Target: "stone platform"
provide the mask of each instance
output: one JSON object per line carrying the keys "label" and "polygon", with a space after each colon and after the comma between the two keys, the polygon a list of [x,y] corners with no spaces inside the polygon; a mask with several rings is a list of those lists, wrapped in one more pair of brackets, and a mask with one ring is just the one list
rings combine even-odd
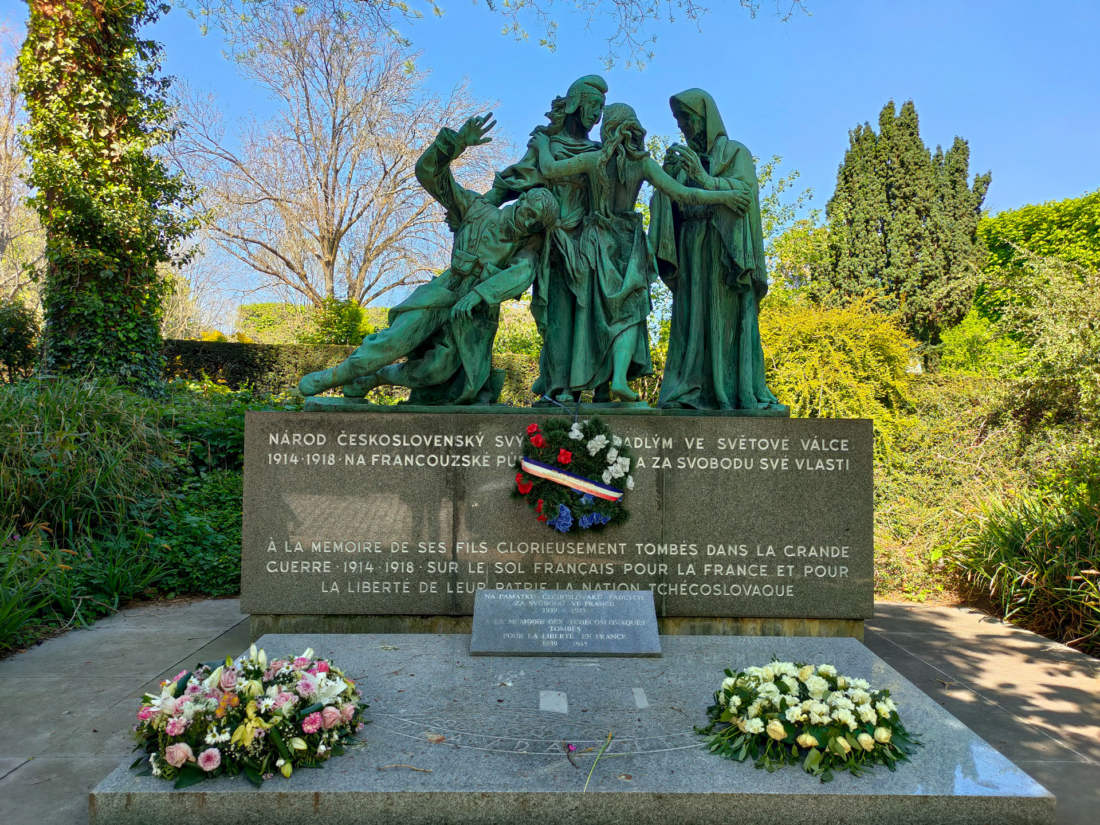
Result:
{"label": "stone platform", "polygon": [[[290,780],[274,779],[257,791],[244,780],[219,779],[178,792],[168,783],[128,771],[129,758],[92,791],[88,810],[91,825],[200,821],[207,825],[222,823],[406,824],[528,821],[576,825],[630,821],[634,825],[698,822],[751,824],[890,823],[1052,823],[1055,817],[1052,795],[854,639],[818,638],[664,636],[662,659],[470,658],[468,635],[274,635],[259,640],[270,656],[297,653],[308,646],[339,663],[361,686],[370,706],[362,747],[318,770],[299,770]],[[880,766],[858,779],[842,773],[825,785],[792,765],[771,774],[709,755],[692,727],[701,724],[724,669],[764,663],[772,657],[834,664],[843,672],[891,689],[907,726],[925,745],[893,774]],[[585,778],[609,732],[613,742],[595,767],[586,793]],[[577,745],[576,768],[564,756],[564,742]]]}

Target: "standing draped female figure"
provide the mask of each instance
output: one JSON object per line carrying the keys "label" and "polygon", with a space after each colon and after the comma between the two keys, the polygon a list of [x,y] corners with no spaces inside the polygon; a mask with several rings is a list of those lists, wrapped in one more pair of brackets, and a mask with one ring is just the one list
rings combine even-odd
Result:
{"label": "standing draped female figure", "polygon": [[665,170],[687,186],[715,191],[735,190],[748,196],[748,207],[678,205],[659,190],[651,200],[650,248],[655,255],[659,274],[672,291],[673,303],[668,354],[659,401],[661,407],[704,409],[758,409],[783,408],[766,385],[763,354],[758,325],[759,303],[768,289],[755,165],[751,153],[743,144],[729,139],[715,102],[707,92],[693,88],[673,96],[669,104],[688,145],[670,147],[665,160]]}

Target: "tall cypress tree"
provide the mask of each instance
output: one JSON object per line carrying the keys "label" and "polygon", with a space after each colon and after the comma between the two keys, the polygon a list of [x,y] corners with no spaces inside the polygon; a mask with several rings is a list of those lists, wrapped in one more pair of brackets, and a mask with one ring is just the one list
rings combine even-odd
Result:
{"label": "tall cypress tree", "polygon": [[162,362],[159,319],[166,287],[155,267],[168,259],[193,226],[181,213],[191,200],[186,182],[169,172],[152,150],[168,139],[167,81],[156,77],[161,53],[156,43],[137,37],[138,28],[157,19],[169,7],[158,0],[31,0],[27,39],[19,56],[19,78],[30,117],[23,139],[31,161],[30,182],[36,191],[33,201],[46,234],[43,300],[46,316],[43,343],[44,368],[57,372],[109,374],[136,388],[152,388],[161,380]]}
{"label": "tall cypress tree", "polygon": [[827,207],[831,267],[825,276],[826,285],[844,298],[872,293],[880,310],[898,314],[913,337],[928,343],[938,343],[941,330],[957,322],[966,313],[973,287],[972,273],[984,256],[975,231],[990,175],[976,176],[972,187],[967,182],[969,155],[967,143],[958,137],[949,151],[930,153],[920,136],[918,115],[911,100],[897,110],[892,100],[880,112],[878,134],[867,123],[850,131],[850,145],[839,168],[836,189]]}

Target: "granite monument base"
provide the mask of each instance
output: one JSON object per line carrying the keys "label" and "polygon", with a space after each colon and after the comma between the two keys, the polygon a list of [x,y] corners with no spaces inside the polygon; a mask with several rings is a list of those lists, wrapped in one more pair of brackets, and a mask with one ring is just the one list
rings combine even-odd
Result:
{"label": "granite monument base", "polygon": [[[298,770],[289,780],[273,779],[257,791],[242,778],[212,780],[177,792],[170,783],[129,771],[129,757],[91,792],[89,804],[90,825],[178,822],[337,825],[413,825],[531,821],[556,824],[705,822],[709,825],[819,825],[824,822],[892,825],[996,823],[1045,825],[1054,821],[1054,797],[854,639],[767,637],[755,638],[665,637],[662,659],[470,658],[468,636],[456,635],[267,635],[259,643],[272,656],[311,648],[341,665],[363,688],[371,722],[361,734],[363,745],[319,770]],[[859,779],[843,773],[825,785],[792,765],[772,774],[710,755],[693,727],[701,724],[724,669],[766,663],[772,657],[834,664],[843,672],[890,689],[908,729],[919,736],[924,746],[893,774],[880,766]],[[566,758],[564,744],[576,745],[575,766]],[[596,755],[611,733],[611,745],[596,763]]]}
{"label": "granite monument base", "polygon": [[[471,634],[472,616],[360,615],[350,614],[250,614],[250,638],[254,641],[267,634],[411,633]],[[659,635],[852,637],[862,641],[864,637],[864,621],[860,619],[832,619],[753,617],[657,617]]]}

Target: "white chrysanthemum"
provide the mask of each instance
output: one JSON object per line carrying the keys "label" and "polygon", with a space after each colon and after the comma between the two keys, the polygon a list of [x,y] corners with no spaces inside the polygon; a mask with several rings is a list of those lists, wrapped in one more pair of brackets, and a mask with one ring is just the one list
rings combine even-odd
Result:
{"label": "white chrysanthemum", "polygon": [[589,440],[586,446],[588,451],[591,456],[594,456],[607,445],[608,441],[605,435],[600,434]]}
{"label": "white chrysanthemum", "polygon": [[841,724],[847,725],[850,730],[854,730],[858,727],[854,716],[850,710],[845,708],[836,708],[831,715],[833,720]]}
{"label": "white chrysanthemum", "polygon": [[869,690],[870,686],[868,680],[858,679],[849,679],[849,687],[855,689],[865,691]]}
{"label": "white chrysanthemum", "polygon": [[741,701],[740,696],[734,694],[729,696],[728,705],[731,710],[735,710],[740,707]]}
{"label": "white chrysanthemum", "polygon": [[618,450],[614,447],[610,448],[606,455],[606,459],[608,464],[614,463],[618,458],[619,454]]}
{"label": "white chrysanthemum", "polygon": [[810,677],[814,675],[814,667],[811,665],[805,665],[798,671],[797,676],[802,682],[806,682]]}
{"label": "white chrysanthemum", "polygon": [[635,486],[635,483],[632,475],[628,475],[626,481],[626,486],[628,490],[633,490]]}
{"label": "white chrysanthemum", "polygon": [[873,706],[869,704],[862,704],[857,706],[856,711],[861,721],[868,724],[874,724],[877,720],[877,713]]}
{"label": "white chrysanthemum", "polygon": [[835,677],[837,674],[836,668],[831,665],[825,664],[817,666],[817,673],[822,676],[831,677]]}
{"label": "white chrysanthemum", "polygon": [[806,717],[806,712],[801,704],[797,704],[788,708],[785,712],[785,718],[793,724],[803,721]]}
{"label": "white chrysanthemum", "polygon": [[777,702],[781,694],[778,685],[773,682],[766,682],[759,687],[758,692],[759,697],[771,702]]}
{"label": "white chrysanthemum", "polygon": [[614,435],[612,438],[612,445],[617,448],[621,446],[623,442],[621,437]]}
{"label": "white chrysanthemum", "polygon": [[762,701],[758,699],[749,705],[746,711],[746,717],[751,719],[759,716],[763,703]]}
{"label": "white chrysanthemum", "polygon": [[870,702],[871,697],[869,693],[862,689],[857,688],[848,690],[848,695],[856,705],[861,705]]}
{"label": "white chrysanthemum", "polygon": [[879,716],[887,719],[896,708],[893,702],[888,698],[876,703],[875,708]]}
{"label": "white chrysanthemum", "polygon": [[764,731],[765,727],[764,722],[759,718],[750,718],[745,724],[745,731],[750,734],[758,734]]}
{"label": "white chrysanthemum", "polygon": [[855,703],[845,694],[839,692],[835,692],[827,698],[828,704],[835,708],[850,710],[854,709]]}
{"label": "white chrysanthemum", "polygon": [[771,666],[774,672],[780,675],[795,677],[797,676],[798,671],[794,664],[790,662],[772,662]]}
{"label": "white chrysanthemum", "polygon": [[818,700],[822,699],[828,690],[828,684],[822,677],[814,675],[805,681],[807,689],[811,697]]}
{"label": "white chrysanthemum", "polygon": [[602,480],[605,484],[610,484],[613,478],[609,469],[603,471],[601,476]]}
{"label": "white chrysanthemum", "polygon": [[809,711],[811,724],[821,725],[826,724],[830,721],[830,709],[827,705],[821,702],[813,702],[810,706]]}
{"label": "white chrysanthemum", "polygon": [[790,693],[797,694],[799,689],[799,683],[797,679],[789,675],[783,675],[781,678],[781,682],[785,685]]}
{"label": "white chrysanthemum", "polygon": [[579,423],[574,422],[568,433],[568,437],[573,440],[583,440],[584,435]]}
{"label": "white chrysanthemum", "polygon": [[763,668],[756,666],[751,666],[745,669],[744,674],[747,677],[753,677],[758,679],[762,678]]}
{"label": "white chrysanthemum", "polygon": [[775,677],[775,672],[770,666],[766,666],[760,669],[760,678],[767,682],[772,682]]}
{"label": "white chrysanthemum", "polygon": [[726,677],[721,684],[721,691],[730,690],[734,687],[735,683],[735,679],[732,677]]}
{"label": "white chrysanthemum", "polygon": [[618,456],[617,463],[621,471],[620,475],[624,475],[629,472],[630,468],[630,459],[624,456]]}

